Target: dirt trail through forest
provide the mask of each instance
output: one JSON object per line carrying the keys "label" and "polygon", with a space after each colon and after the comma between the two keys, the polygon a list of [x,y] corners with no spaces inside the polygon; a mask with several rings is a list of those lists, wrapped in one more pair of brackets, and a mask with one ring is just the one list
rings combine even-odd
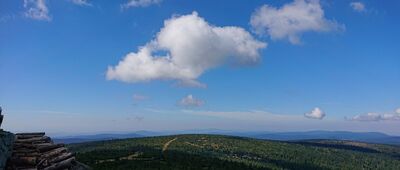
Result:
{"label": "dirt trail through forest", "polygon": [[168,148],[171,143],[178,139],[178,137],[175,137],[175,138],[165,143],[162,149],[162,152],[165,152]]}

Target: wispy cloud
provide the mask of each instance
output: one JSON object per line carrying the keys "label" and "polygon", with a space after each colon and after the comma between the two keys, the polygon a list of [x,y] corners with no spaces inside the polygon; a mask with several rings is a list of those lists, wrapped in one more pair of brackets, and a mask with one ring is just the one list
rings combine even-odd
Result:
{"label": "wispy cloud", "polygon": [[152,5],[159,4],[163,1],[161,0],[130,0],[124,4],[121,5],[121,8],[124,9],[135,7],[147,7]]}
{"label": "wispy cloud", "polygon": [[367,121],[365,122],[372,121],[400,121],[400,108],[393,113],[369,113],[356,115],[350,118],[345,118],[346,120],[357,121]]}
{"label": "wispy cloud", "polygon": [[206,116],[224,118],[240,120],[256,121],[260,121],[283,120],[301,120],[301,116],[293,115],[274,114],[264,111],[252,110],[254,111],[211,111],[191,110],[183,110],[184,113],[190,113],[190,114]]}
{"label": "wispy cloud", "polygon": [[180,106],[189,107],[198,107],[203,105],[204,103],[204,101],[196,98],[194,97],[192,97],[194,96],[190,94],[181,99],[178,103]]}
{"label": "wispy cloud", "polygon": [[139,94],[135,94],[133,95],[133,99],[136,103],[137,102],[149,99],[149,97],[144,95]]}
{"label": "wispy cloud", "polygon": [[318,107],[314,108],[311,112],[307,113],[306,113],[303,115],[307,118],[313,119],[317,119],[321,120],[326,116],[325,112],[324,112],[319,108]]}
{"label": "wispy cloud", "polygon": [[356,115],[351,118],[346,118],[347,120],[358,121],[378,121],[382,120],[382,116],[380,114],[376,113],[365,113],[367,114],[362,114]]}
{"label": "wispy cloud", "polygon": [[6,14],[1,16],[0,17],[0,23],[3,23],[8,21],[11,20],[15,19],[17,17],[13,14]]}
{"label": "wispy cloud", "polygon": [[144,120],[144,117],[142,116],[134,116],[133,118],[129,117],[125,119],[127,120],[130,121],[128,120],[133,120],[137,122],[140,122]]}
{"label": "wispy cloud", "polygon": [[195,80],[183,80],[185,81],[180,81],[177,83],[175,84],[179,87],[187,87],[202,88],[207,88],[207,85],[203,83],[199,82]]}
{"label": "wispy cloud", "polygon": [[283,39],[287,39],[293,44],[301,44],[301,35],[305,32],[315,31],[318,32],[326,32],[338,30],[343,30],[345,26],[339,24],[335,21],[326,19],[324,15],[324,11],[321,6],[318,0],[295,0],[294,2],[286,4],[282,7],[278,8],[268,5],[264,5],[259,8],[252,14],[250,23],[257,34],[262,35],[266,34],[270,36],[273,40]]}
{"label": "wispy cloud", "polygon": [[84,6],[92,6],[92,4],[88,1],[90,0],[71,0],[71,2],[77,5]]}
{"label": "wispy cloud", "polygon": [[51,21],[51,17],[49,16],[49,12],[48,8],[46,4],[46,0],[24,0],[24,8],[26,9],[25,13],[24,13],[26,17],[31,18],[37,20],[47,21]]}
{"label": "wispy cloud", "polygon": [[364,12],[366,11],[366,7],[365,7],[364,3],[360,2],[351,2],[350,5],[350,7],[354,10],[358,12]]}

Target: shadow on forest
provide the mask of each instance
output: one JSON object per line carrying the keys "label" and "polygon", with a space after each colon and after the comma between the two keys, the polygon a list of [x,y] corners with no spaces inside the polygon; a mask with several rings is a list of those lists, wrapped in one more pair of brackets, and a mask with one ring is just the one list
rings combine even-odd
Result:
{"label": "shadow on forest", "polygon": [[299,141],[301,142],[290,142],[288,143],[293,143],[302,145],[307,146],[324,147],[338,149],[348,150],[353,151],[357,151],[367,153],[382,153],[374,149],[364,147],[348,145],[340,144],[336,144],[318,143],[305,141],[303,142]]}

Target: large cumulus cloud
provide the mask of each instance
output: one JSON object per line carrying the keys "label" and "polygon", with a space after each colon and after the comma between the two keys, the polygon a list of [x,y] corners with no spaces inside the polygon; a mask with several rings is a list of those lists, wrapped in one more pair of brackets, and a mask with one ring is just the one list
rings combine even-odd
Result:
{"label": "large cumulus cloud", "polygon": [[[155,80],[177,80],[182,84],[198,86],[203,86],[195,80],[206,71],[226,63],[247,64],[253,64],[260,61],[260,49],[265,48],[267,44],[257,40],[248,32],[243,28],[231,26],[220,27],[211,25],[202,18],[198,16],[197,12],[193,12],[192,14],[172,17],[164,22],[164,26],[157,35],[154,40],[139,48],[137,52],[132,52],[128,54],[115,66],[109,66],[106,75],[107,79],[133,83],[150,81]],[[161,53],[165,55],[156,55]]]}

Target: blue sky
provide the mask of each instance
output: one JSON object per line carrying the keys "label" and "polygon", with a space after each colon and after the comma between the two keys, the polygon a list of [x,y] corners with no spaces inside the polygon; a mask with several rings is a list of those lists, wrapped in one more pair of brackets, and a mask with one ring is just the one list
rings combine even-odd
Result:
{"label": "blue sky", "polygon": [[[12,131],[45,131],[56,135],[107,132],[124,132],[140,130],[161,130],[206,129],[210,128],[242,130],[284,131],[329,130],[376,131],[400,136],[400,70],[399,45],[400,31],[398,1],[387,1],[383,3],[375,0],[355,1],[260,1],[223,1],[143,0],[100,1],[70,0],[29,0],[25,1],[1,0],[0,5],[0,103],[6,116],[3,128]],[[147,60],[147,64],[137,62]]]}

